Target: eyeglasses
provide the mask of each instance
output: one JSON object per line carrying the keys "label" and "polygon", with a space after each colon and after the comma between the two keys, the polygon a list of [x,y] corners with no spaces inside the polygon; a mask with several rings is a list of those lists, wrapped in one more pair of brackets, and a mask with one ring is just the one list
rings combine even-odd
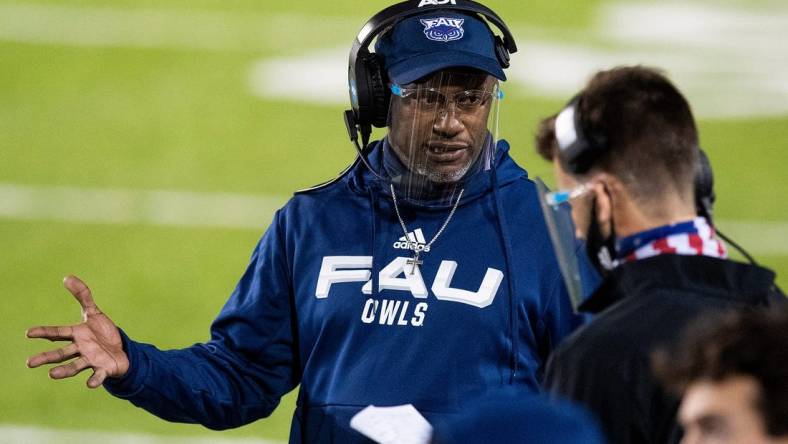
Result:
{"label": "eyeglasses", "polygon": [[440,110],[445,110],[450,103],[454,103],[458,109],[468,112],[476,111],[480,109],[484,106],[494,97],[499,99],[503,99],[503,92],[496,86],[493,91],[475,90],[464,90],[448,96],[437,89],[429,87],[411,88],[403,88],[393,83],[390,88],[393,94],[402,98],[407,99],[415,103],[420,109],[425,111]]}
{"label": "eyeglasses", "polygon": [[564,203],[573,201],[584,196],[589,193],[592,189],[588,184],[582,184],[570,190],[560,190],[552,192],[547,192],[544,196],[545,203],[552,207],[556,207]]}

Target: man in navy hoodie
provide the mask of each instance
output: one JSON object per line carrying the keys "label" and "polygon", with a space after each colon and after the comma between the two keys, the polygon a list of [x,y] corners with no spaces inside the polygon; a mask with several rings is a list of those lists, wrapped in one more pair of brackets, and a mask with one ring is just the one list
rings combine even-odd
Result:
{"label": "man in navy hoodie", "polygon": [[[460,9],[437,9],[424,1],[411,1],[394,26],[381,31],[374,56],[383,68],[378,101],[386,107],[383,119],[388,136],[361,149],[359,160],[336,180],[296,194],[277,214],[252,254],[248,268],[211,327],[211,340],[182,349],[165,351],[132,340],[97,308],[86,285],[71,275],[64,284],[83,306],[83,324],[66,327],[38,327],[28,330],[28,337],[72,341],[66,347],[29,358],[29,367],[75,359],[49,371],[54,379],[70,377],[89,367],[95,370],[87,385],[93,388],[103,385],[109,392],[169,421],[199,423],[213,429],[235,428],[271,414],[282,396],[301,384],[291,429],[291,442],[353,442],[362,438],[349,429],[350,418],[366,405],[412,404],[431,422],[459,410],[464,402],[493,388],[509,385],[536,392],[548,353],[583,321],[569,303],[541,213],[535,186],[509,156],[508,145],[495,134],[500,82],[505,78],[498,40],[479,14]],[[358,101],[358,79],[351,77],[351,92]]]}

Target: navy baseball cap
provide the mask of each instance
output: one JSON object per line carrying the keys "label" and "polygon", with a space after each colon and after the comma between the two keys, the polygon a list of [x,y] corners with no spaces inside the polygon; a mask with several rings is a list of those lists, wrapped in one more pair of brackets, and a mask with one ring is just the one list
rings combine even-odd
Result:
{"label": "navy baseball cap", "polygon": [[466,67],[481,70],[501,80],[507,80],[496,54],[494,37],[488,26],[479,17],[448,10],[437,10],[432,12],[407,18],[398,23],[388,32],[379,37],[375,46],[375,52],[381,57],[392,82],[401,85],[411,83],[437,71],[454,67]]}

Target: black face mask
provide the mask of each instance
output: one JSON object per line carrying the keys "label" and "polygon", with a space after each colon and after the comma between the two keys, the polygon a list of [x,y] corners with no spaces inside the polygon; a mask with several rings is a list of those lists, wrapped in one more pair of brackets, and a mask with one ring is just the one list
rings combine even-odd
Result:
{"label": "black face mask", "polygon": [[586,252],[592,264],[602,277],[606,276],[613,267],[613,260],[615,257],[615,232],[614,227],[611,227],[611,234],[605,237],[597,220],[596,202],[595,198],[591,205],[590,222],[588,230],[586,234]]}

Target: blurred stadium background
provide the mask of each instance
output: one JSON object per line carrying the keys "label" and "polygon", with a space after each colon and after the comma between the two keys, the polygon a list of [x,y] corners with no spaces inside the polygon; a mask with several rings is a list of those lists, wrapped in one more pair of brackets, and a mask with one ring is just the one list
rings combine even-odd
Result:
{"label": "blurred stadium background", "polygon": [[[27,370],[23,364],[29,355],[52,348],[52,344],[23,339],[23,331],[33,325],[78,322],[78,305],[59,283],[64,275],[74,272],[91,285],[99,305],[134,338],[169,349],[207,339],[209,325],[236,283],[259,236],[293,191],[331,178],[355,157],[339,115],[346,106],[346,56],[352,39],[367,18],[390,3],[385,1],[119,0],[0,0],[0,335],[1,359],[0,442],[249,442],[286,441],[295,396],[289,395],[272,417],[240,429],[217,434],[197,426],[169,424],[99,390],[85,389],[86,374],[69,381],[49,381],[45,369]],[[700,120],[702,145],[709,153],[717,177],[717,225],[781,275],[779,283],[788,288],[788,200],[781,193],[788,189],[788,53],[788,4],[780,0],[637,1],[547,0],[516,1],[492,0],[485,2],[505,18],[517,37],[521,52],[515,56],[502,108],[501,132],[512,143],[514,156],[534,174],[550,179],[550,168],[533,153],[532,141],[536,120],[557,110],[594,70],[628,62],[663,67],[689,97]]]}

